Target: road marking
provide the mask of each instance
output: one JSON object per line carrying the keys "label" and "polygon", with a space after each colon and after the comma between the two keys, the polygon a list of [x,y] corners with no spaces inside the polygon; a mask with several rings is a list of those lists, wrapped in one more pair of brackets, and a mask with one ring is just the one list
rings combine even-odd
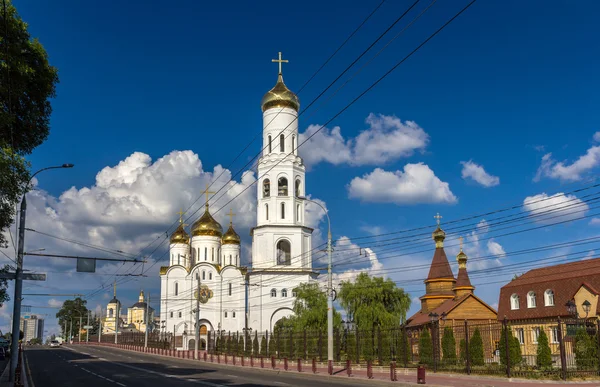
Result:
{"label": "road marking", "polygon": [[[113,364],[139,371],[141,372],[153,374],[164,377],[171,378],[188,381],[192,381],[198,384],[210,387],[226,387],[225,385],[219,384],[197,379],[189,379],[185,376],[178,375],[168,374],[138,367],[127,364],[122,363],[115,361],[107,360],[103,361],[114,363]],[[80,353],[78,350],[72,349],[72,351]],[[176,365],[172,367],[178,368]]]}
{"label": "road marking", "polygon": [[233,378],[237,378],[240,376],[230,375],[225,375],[225,376]]}
{"label": "road marking", "polygon": [[276,382],[272,382],[275,384],[285,386],[292,386],[289,384],[284,382],[274,381]]}

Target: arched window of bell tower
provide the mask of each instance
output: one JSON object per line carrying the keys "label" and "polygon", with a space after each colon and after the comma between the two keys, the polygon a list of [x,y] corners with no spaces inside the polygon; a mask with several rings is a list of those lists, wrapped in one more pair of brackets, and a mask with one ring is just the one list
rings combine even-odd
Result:
{"label": "arched window of bell tower", "polygon": [[288,183],[287,178],[283,177],[282,177],[278,179],[278,196],[288,196]]}
{"label": "arched window of bell tower", "polygon": [[287,240],[280,240],[277,244],[276,248],[277,254],[277,265],[291,265],[291,243]]}
{"label": "arched window of bell tower", "polygon": [[285,138],[284,134],[281,134],[280,137],[280,152],[285,152]]}
{"label": "arched window of bell tower", "polygon": [[270,134],[268,137],[268,152],[271,153],[272,151],[272,139]]}
{"label": "arched window of bell tower", "polygon": [[263,182],[263,197],[265,198],[270,197],[270,181],[269,179],[265,179]]}
{"label": "arched window of bell tower", "polygon": [[296,154],[296,140],[295,135],[292,135],[292,151],[295,156]]}
{"label": "arched window of bell tower", "polygon": [[295,196],[298,197],[302,196],[301,193],[301,183],[300,179],[296,179],[295,182]]}

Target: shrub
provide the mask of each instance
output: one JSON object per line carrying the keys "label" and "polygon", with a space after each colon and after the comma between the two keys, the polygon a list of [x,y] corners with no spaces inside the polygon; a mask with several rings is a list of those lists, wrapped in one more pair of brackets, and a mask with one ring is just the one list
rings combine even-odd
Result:
{"label": "shrub", "polygon": [[538,344],[537,353],[536,364],[539,369],[548,369],[552,367],[551,349],[550,348],[548,338],[544,331],[540,326],[540,333],[538,339]]}
{"label": "shrub", "polygon": [[267,341],[265,336],[263,336],[261,340],[260,347],[260,355],[265,356],[267,356]]}
{"label": "shrub", "polygon": [[471,339],[469,343],[469,353],[471,360],[471,364],[475,366],[483,366],[485,362],[484,361],[484,356],[483,341],[480,332],[478,328],[476,328]]}
{"label": "shrub", "polygon": [[445,327],[442,339],[442,345],[443,361],[447,364],[456,364],[456,344],[455,339],[453,333],[453,329],[450,327]]}
{"label": "shrub", "polygon": [[466,362],[466,343],[465,339],[461,339],[459,345],[459,357],[461,362]]}
{"label": "shrub", "polygon": [[433,364],[433,345],[431,337],[429,331],[426,327],[421,333],[419,340],[419,351],[420,363],[429,365]]}
{"label": "shrub", "polygon": [[257,355],[259,351],[259,345],[257,332],[255,332],[255,336],[252,342],[252,351],[254,355]]}
{"label": "shrub", "polygon": [[521,345],[518,339],[513,335],[510,327],[507,327],[507,329],[502,329],[501,334],[499,345],[499,350],[500,364],[506,367],[506,340],[505,338],[507,331],[509,336],[508,340],[510,363],[511,368],[518,366],[522,363]]}
{"label": "shrub", "polygon": [[575,337],[575,341],[574,350],[576,358],[576,365],[578,369],[597,369],[598,367],[597,347],[595,342],[591,336],[587,332],[585,328],[582,327],[577,329]]}

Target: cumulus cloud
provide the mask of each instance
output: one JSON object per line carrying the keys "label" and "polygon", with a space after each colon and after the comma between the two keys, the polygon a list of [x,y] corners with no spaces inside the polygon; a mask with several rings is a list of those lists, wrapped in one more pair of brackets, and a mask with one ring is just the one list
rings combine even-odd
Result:
{"label": "cumulus cloud", "polygon": [[563,221],[576,219],[584,215],[589,209],[588,205],[574,195],[566,195],[563,193],[559,193],[549,196],[545,192],[537,195],[526,197],[523,202],[525,210],[528,211],[536,222],[544,224],[550,224]]}
{"label": "cumulus cloud", "polygon": [[[558,179],[562,181],[577,181],[582,179],[584,174],[600,165],[600,146],[596,145],[589,148],[586,153],[570,164],[563,161],[558,162],[552,158],[552,153],[545,154],[542,158],[540,166],[537,171],[534,181],[538,181],[543,177]],[[594,141],[598,142],[600,138],[600,132],[596,132],[593,137]]]}
{"label": "cumulus cloud", "polygon": [[496,242],[492,239],[489,239],[487,245],[488,251],[493,255],[495,255],[499,257],[504,257],[506,254],[503,248],[500,244]]}
{"label": "cumulus cloud", "polygon": [[424,150],[429,141],[429,136],[419,125],[412,121],[403,122],[397,117],[371,113],[365,121],[369,128],[360,133],[357,137],[350,139],[345,139],[341,133],[340,127],[324,128],[317,132],[322,127],[318,125],[310,125],[305,132],[299,134],[300,144],[314,134],[299,150],[307,166],[313,166],[321,162],[328,162],[335,165],[348,164],[357,166],[362,165],[379,165],[410,156],[417,150]]}
{"label": "cumulus cloud", "polygon": [[591,219],[589,223],[590,225],[594,225],[595,226],[600,225],[600,218],[596,217],[595,217]]}
{"label": "cumulus cloud", "polygon": [[[256,189],[254,172],[248,171],[231,181],[232,173],[218,164],[210,170],[205,170],[199,156],[191,150],[173,152],[154,160],[147,154],[135,152],[115,165],[106,167],[97,173],[94,184],[80,188],[72,187],[56,197],[39,188],[28,193],[27,227],[62,238],[79,241],[102,247],[100,250],[55,239],[33,232],[27,232],[26,250],[45,248],[46,253],[97,257],[128,258],[114,252],[118,250],[135,255],[148,256],[144,268],[148,277],[132,277],[117,288],[118,297],[125,306],[136,302],[141,287],[159,298],[159,267],[168,263],[167,257],[168,236],[177,220],[177,210],[191,208],[186,215],[189,225],[199,218],[204,208],[204,197],[195,202],[208,183],[217,194],[211,197],[210,211],[225,228],[229,220],[226,214],[231,207],[236,215],[233,221],[238,234],[242,236],[243,253],[242,263],[247,264],[251,257],[249,231],[256,223]],[[92,296],[88,305],[92,309],[96,302],[104,308],[107,299],[112,298],[112,274],[142,273],[142,264],[98,261],[96,274],[76,273],[74,260],[26,257],[25,267],[32,272],[47,273],[47,281],[42,284],[47,291],[58,293],[79,293]],[[318,227],[326,215],[318,206],[307,205],[307,222],[310,227]],[[56,297],[37,306],[60,306],[65,298]],[[48,319],[46,326],[50,333],[57,333],[56,319]],[[34,280],[24,284],[25,290],[35,290]],[[10,256],[15,257],[11,246],[3,251]],[[9,326],[0,322],[0,329],[4,330]],[[325,206],[325,202],[315,199]]]}
{"label": "cumulus cloud", "polygon": [[361,177],[355,177],[348,186],[349,197],[371,202],[381,202],[401,204],[434,203],[456,203],[457,199],[451,191],[448,183],[441,181],[428,166],[422,163],[405,165],[404,171],[389,172],[379,168]]}
{"label": "cumulus cloud", "polygon": [[466,180],[470,178],[481,185],[485,187],[490,187],[497,186],[500,182],[499,177],[488,174],[484,169],[482,165],[477,164],[471,160],[469,161],[460,161],[463,166],[462,173],[462,178]]}
{"label": "cumulus cloud", "polygon": [[58,308],[62,307],[64,301],[59,300],[52,298],[48,300],[48,306],[52,307],[56,307]]}
{"label": "cumulus cloud", "polygon": [[369,248],[362,248],[357,244],[353,243],[348,237],[342,236],[336,241],[334,251],[338,251],[335,255],[334,265],[352,262],[355,267],[345,270],[337,270],[333,275],[333,282],[338,285],[343,281],[353,281],[359,274],[364,272],[378,276],[386,276],[382,270],[384,265],[378,259],[377,254]]}
{"label": "cumulus cloud", "polygon": [[[481,239],[486,237],[491,228],[488,222],[484,219],[482,219],[471,232],[467,233],[465,240],[464,250],[467,255],[471,259],[468,264],[470,270],[477,270],[502,265],[502,258],[504,258],[506,254],[502,245],[493,239],[487,239],[487,243],[482,244]],[[490,255],[496,256],[491,258]]]}

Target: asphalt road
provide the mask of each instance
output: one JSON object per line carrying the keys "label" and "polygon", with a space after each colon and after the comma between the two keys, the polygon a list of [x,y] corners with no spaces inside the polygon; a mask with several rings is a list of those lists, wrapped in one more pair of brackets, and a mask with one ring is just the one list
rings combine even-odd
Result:
{"label": "asphalt road", "polygon": [[321,387],[330,386],[365,386],[365,380],[340,379],[336,380],[325,377],[317,377],[306,374],[288,373],[211,364],[193,361],[185,361],[104,347],[75,347],[50,348],[44,347],[28,348],[25,353],[34,387],[56,387],[81,386],[90,387],[117,386],[126,387],[187,386],[191,385],[212,387],[233,386],[247,387],[270,386],[274,387],[297,386]]}

